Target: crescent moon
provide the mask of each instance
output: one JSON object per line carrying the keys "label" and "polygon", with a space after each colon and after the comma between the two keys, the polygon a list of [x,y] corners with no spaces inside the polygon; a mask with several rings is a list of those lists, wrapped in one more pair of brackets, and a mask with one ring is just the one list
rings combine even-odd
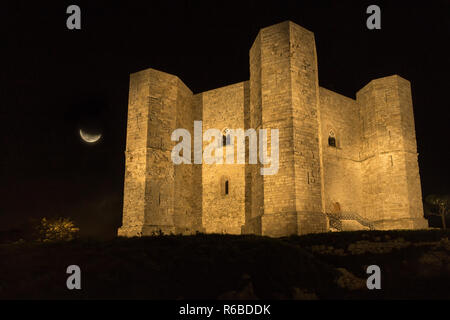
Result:
{"label": "crescent moon", "polygon": [[84,130],[80,129],[79,132],[82,139],[86,142],[90,143],[94,143],[98,141],[101,137],[103,135],[99,134],[90,134],[82,131]]}

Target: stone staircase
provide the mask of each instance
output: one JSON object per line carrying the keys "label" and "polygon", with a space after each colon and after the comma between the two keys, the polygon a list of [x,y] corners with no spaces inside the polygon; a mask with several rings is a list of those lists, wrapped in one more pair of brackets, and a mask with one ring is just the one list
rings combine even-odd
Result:
{"label": "stone staircase", "polygon": [[[330,229],[335,229],[335,231],[344,231],[357,230],[358,228],[358,223],[361,227],[359,229],[364,230],[364,229],[375,230],[374,225],[368,220],[356,213],[350,212],[342,212],[340,213],[328,213],[326,214],[329,220],[330,225]],[[348,225],[352,225],[351,227]]]}

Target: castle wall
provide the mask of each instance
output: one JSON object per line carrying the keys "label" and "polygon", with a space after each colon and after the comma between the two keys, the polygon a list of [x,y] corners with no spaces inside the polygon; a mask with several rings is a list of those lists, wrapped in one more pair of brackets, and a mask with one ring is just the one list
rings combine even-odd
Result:
{"label": "castle wall", "polygon": [[198,210],[198,205],[201,195],[195,193],[200,187],[195,188],[193,184],[193,174],[195,169],[190,165],[174,165],[171,158],[171,153],[174,142],[170,140],[172,132],[179,127],[193,130],[193,106],[192,93],[181,81],[178,77],[152,69],[148,69],[131,75],[130,82],[130,95],[128,119],[127,148],[127,168],[125,177],[124,196],[124,214],[123,225],[118,234],[131,235],[149,235],[161,231],[165,233],[182,232],[201,227],[201,214]]}
{"label": "castle wall", "polygon": [[[397,92],[400,105],[401,115],[401,124],[403,135],[405,169],[407,181],[408,194],[409,212],[410,218],[412,219],[408,227],[413,229],[420,228],[426,228],[428,224],[423,215],[423,206],[421,184],[418,163],[417,142],[416,138],[413,108],[411,89],[411,85],[409,81],[397,76],[398,86],[398,90]],[[387,225],[392,228],[392,223],[388,223]]]}
{"label": "castle wall", "polygon": [[[205,232],[202,221],[203,209],[203,186],[202,182],[203,170],[203,164],[194,164],[194,133],[195,132],[191,131],[191,146],[192,152],[191,156],[192,162],[192,195],[193,199],[192,208],[192,214],[193,218],[192,227],[197,231]],[[203,98],[202,94],[197,94],[192,97],[192,117],[194,121],[199,121],[203,119]],[[201,136],[196,138],[201,141],[203,137]],[[202,154],[199,154],[200,158],[202,157]]]}
{"label": "castle wall", "polygon": [[293,134],[294,154],[295,186],[298,234],[303,234],[315,232],[324,232],[328,230],[327,220],[324,214],[322,201],[323,191],[321,154],[322,152],[320,142],[322,140],[320,128],[319,90],[317,58],[314,33],[295,24],[289,22],[290,42],[289,50],[292,104],[293,110]]}
{"label": "castle wall", "polygon": [[362,214],[375,222],[377,228],[381,229],[425,227],[421,198],[420,179],[418,171],[414,124],[410,86],[408,81],[396,75],[372,81],[357,93],[357,100],[360,105],[361,115],[362,141],[361,155],[362,165],[362,195],[363,203]]}
{"label": "castle wall", "polygon": [[[255,187],[253,180],[255,176],[256,167],[259,164],[249,164],[250,145],[246,138],[245,151],[245,162],[246,164],[244,169],[245,177],[245,216],[244,223],[241,227],[241,233],[245,234],[251,232],[252,233],[259,234],[261,233],[260,229],[256,228],[251,228],[249,231],[246,227],[248,223],[252,218],[253,204],[253,198]],[[252,116],[250,102],[250,81],[246,81],[244,84],[244,129],[254,128],[252,125]],[[262,194],[262,183],[258,186],[260,186],[261,190],[260,194]]]}
{"label": "castle wall", "polygon": [[[176,233],[189,233],[201,230],[202,223],[201,216],[201,208],[202,194],[201,181],[197,176],[202,174],[201,169],[201,165],[195,164],[180,164],[174,166],[174,214],[173,221]],[[194,120],[201,120],[201,112],[199,115],[200,106],[194,103],[199,101],[193,100],[193,95],[190,89],[186,87],[182,81],[178,79],[177,88],[176,113],[176,128],[182,128],[188,130],[191,135],[191,163],[194,163]]]}
{"label": "castle wall", "polygon": [[[295,179],[293,149],[293,112],[292,108],[289,49],[289,23],[285,22],[260,30],[259,34],[251,51],[250,61],[257,64],[250,68],[250,80],[255,76],[257,80],[251,84],[251,90],[255,90],[259,93],[251,94],[251,106],[261,112],[261,129],[279,129],[279,169],[277,175],[265,175],[258,179],[263,179],[263,214],[261,218],[261,234],[275,236],[283,234],[297,234],[295,199]],[[271,137],[269,133],[267,153],[271,154],[270,141]],[[255,172],[255,184],[261,172]],[[257,200],[262,200],[259,194]],[[254,120],[259,120],[259,116]]]}
{"label": "castle wall", "polygon": [[[217,142],[221,147],[223,151],[223,164],[209,164],[203,163],[202,174],[203,196],[202,206],[203,214],[203,225],[207,233],[223,233],[240,234],[242,225],[245,223],[245,164],[237,164],[237,149],[234,145],[234,150],[235,164],[225,164],[226,152],[230,150],[228,146],[224,148],[222,141]],[[203,107],[203,132],[212,128],[218,129],[222,131],[225,129],[244,129],[245,89],[249,87],[243,82],[202,93]],[[228,194],[225,194],[225,182],[228,181]],[[203,151],[209,143],[205,141],[203,144]]]}
{"label": "castle wall", "polygon": [[135,235],[141,232],[144,223],[145,195],[146,159],[147,152],[146,143],[147,143],[148,109],[146,104],[149,90],[148,81],[145,70],[130,75],[127,130],[125,157],[125,168],[123,212],[122,227],[119,231],[119,235]]}
{"label": "castle wall", "polygon": [[[263,214],[264,204],[264,184],[263,177],[260,173],[261,164],[258,160],[258,164],[246,165],[246,190],[248,195],[246,203],[246,215],[245,224],[242,229],[242,233],[246,233],[261,234],[261,218]],[[261,80],[261,35],[259,32],[250,50],[249,57],[250,61],[249,102],[248,115],[246,119],[246,128],[254,128],[258,133],[262,126],[262,111],[261,107],[262,103]],[[249,154],[247,146],[247,155]]]}
{"label": "castle wall", "polygon": [[171,151],[173,143],[171,140],[171,133],[176,127],[176,112],[173,112],[177,105],[179,79],[172,75],[151,69],[147,71],[149,90],[146,105],[149,111],[148,118],[147,146],[146,185],[145,200],[146,198],[145,219],[142,233],[146,235],[160,230],[166,233],[175,231],[173,218],[174,214],[175,191],[174,187],[175,179],[175,169],[171,159]]}
{"label": "castle wall", "polygon": [[[263,234],[297,233],[295,198],[295,177],[293,151],[293,113],[291,91],[289,44],[290,38],[289,23],[281,23],[261,30],[261,62],[262,124],[263,128],[279,130],[279,172],[275,175],[264,175],[264,215]],[[268,139],[268,151],[270,154],[270,139]],[[275,214],[277,216],[269,216]]]}
{"label": "castle wall", "polygon": [[[359,105],[355,100],[341,95],[324,88],[320,87],[320,109],[321,121],[324,176],[324,184],[325,212],[330,213],[354,213],[358,214],[361,210],[361,164],[359,160],[359,153],[361,144],[360,135]],[[336,139],[336,147],[330,146],[328,140],[330,133],[334,134]]]}
{"label": "castle wall", "polygon": [[[254,220],[246,222],[249,229],[261,227],[261,234],[274,236],[326,231],[326,217],[322,213],[322,185],[320,163],[318,111],[317,113],[318,96],[317,61],[313,33],[290,22],[284,22],[267,28],[261,29],[250,51],[250,108],[252,125],[257,125],[261,116],[261,128],[266,129],[279,129],[279,171],[274,175],[265,175],[258,178],[259,172],[252,171],[252,187],[256,191],[252,199],[252,215]],[[263,179],[263,195],[259,194],[257,189],[258,179]],[[269,133],[268,152],[271,154]],[[256,218],[264,211],[260,221]]]}

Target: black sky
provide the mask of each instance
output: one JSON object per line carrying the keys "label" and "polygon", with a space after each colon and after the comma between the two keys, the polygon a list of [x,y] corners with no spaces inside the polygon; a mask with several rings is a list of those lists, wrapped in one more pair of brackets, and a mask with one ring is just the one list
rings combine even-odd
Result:
{"label": "black sky", "polygon": [[[62,1],[54,4],[16,1],[12,4],[1,4],[1,89],[0,114],[1,124],[0,147],[0,230],[9,228],[31,217],[54,216],[70,216],[75,218],[85,232],[95,234],[120,225],[121,219],[129,74],[150,67],[176,75],[196,93],[249,79],[248,51],[260,28],[290,19],[315,33],[318,56],[320,85],[353,98],[356,92],[372,79],[397,74],[411,81],[423,195],[449,192],[449,97],[450,52],[450,1],[389,1],[270,1],[165,1],[136,2]],[[103,129],[104,136],[97,145],[88,145],[81,142],[78,133],[79,126],[92,126]],[[371,31],[366,28],[366,7],[371,4],[379,4],[382,15],[382,29]],[[81,6],[82,30],[66,29],[66,8],[73,3]]]}

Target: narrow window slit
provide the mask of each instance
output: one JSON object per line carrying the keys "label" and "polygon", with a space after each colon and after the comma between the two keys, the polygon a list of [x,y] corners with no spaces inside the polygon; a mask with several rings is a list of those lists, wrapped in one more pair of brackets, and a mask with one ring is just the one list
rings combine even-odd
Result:
{"label": "narrow window slit", "polygon": [[336,143],[336,139],[335,135],[333,131],[330,131],[328,139],[328,145],[332,147],[336,147],[337,146]]}

